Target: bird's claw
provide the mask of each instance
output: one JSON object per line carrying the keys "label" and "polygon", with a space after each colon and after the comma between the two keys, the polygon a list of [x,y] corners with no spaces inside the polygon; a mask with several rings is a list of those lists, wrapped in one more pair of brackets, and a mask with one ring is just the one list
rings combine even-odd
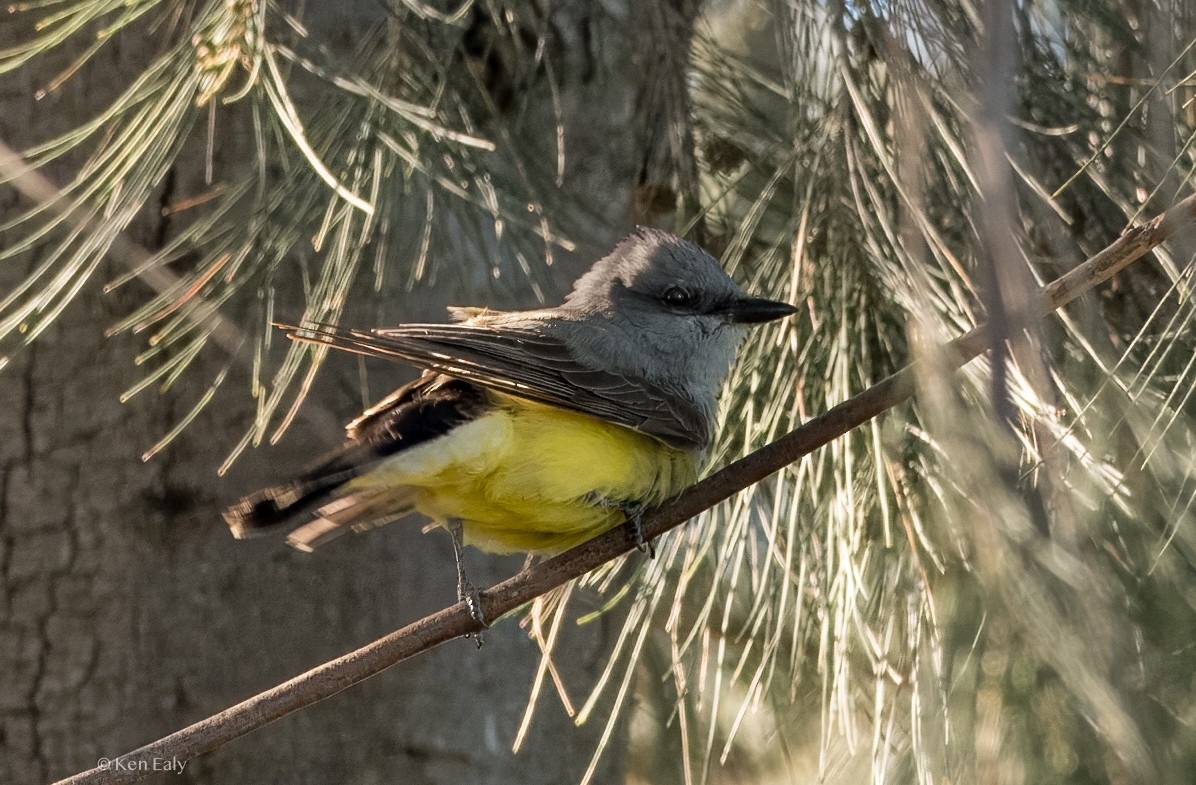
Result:
{"label": "bird's claw", "polygon": [[[471,617],[484,629],[489,629],[490,624],[485,615],[481,600],[481,593],[473,584],[466,581],[460,581],[458,587],[458,600],[465,603]],[[483,645],[483,636],[481,632],[467,633],[466,637],[473,637],[479,650]]]}
{"label": "bird's claw", "polygon": [[632,508],[628,508],[626,512],[628,522],[632,529],[632,533],[633,539],[636,549],[642,553],[647,553],[650,559],[655,559],[656,555],[655,549],[653,543],[644,537],[642,522],[643,507],[636,506]]}
{"label": "bird's claw", "polygon": [[[484,629],[488,629],[490,624],[485,615],[481,599],[481,593],[466,576],[464,561],[463,544],[463,527],[461,521],[453,519],[448,521],[446,527],[451,537],[457,570],[457,598],[459,602],[464,602],[472,618]],[[465,637],[473,637],[479,650],[483,644],[483,638],[481,632],[467,633]]]}

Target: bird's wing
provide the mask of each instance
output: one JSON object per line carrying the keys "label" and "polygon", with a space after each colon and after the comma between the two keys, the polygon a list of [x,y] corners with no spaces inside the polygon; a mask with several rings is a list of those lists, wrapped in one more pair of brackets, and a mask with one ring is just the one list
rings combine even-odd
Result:
{"label": "bird's wing", "polygon": [[365,355],[396,359],[503,393],[581,413],[643,432],[679,449],[693,450],[705,448],[709,438],[708,421],[699,407],[687,397],[635,379],[579,363],[564,342],[532,324],[515,326],[487,324],[423,324],[365,331],[325,326],[289,328],[291,337]]}

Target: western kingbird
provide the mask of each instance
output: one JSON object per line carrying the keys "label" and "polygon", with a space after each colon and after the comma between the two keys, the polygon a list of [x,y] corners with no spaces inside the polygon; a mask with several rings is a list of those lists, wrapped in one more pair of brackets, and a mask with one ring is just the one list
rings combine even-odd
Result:
{"label": "western kingbird", "polygon": [[748,325],[774,320],[796,312],[790,304],[748,297],[706,251],[669,233],[640,227],[578,279],[563,305],[543,310],[502,312],[486,309],[450,309],[458,324],[411,324],[367,331],[317,327],[295,329],[293,337],[363,354],[399,360],[424,369],[422,377],[390,394],[350,423],[346,444],[291,481],[248,495],[223,515],[238,538],[315,513],[288,537],[293,546],[307,551],[347,530],[364,530],[418,512],[449,528],[458,554],[462,542],[492,551],[560,552],[623,522],[629,513],[665,500],[696,480],[712,438],[718,394]]}

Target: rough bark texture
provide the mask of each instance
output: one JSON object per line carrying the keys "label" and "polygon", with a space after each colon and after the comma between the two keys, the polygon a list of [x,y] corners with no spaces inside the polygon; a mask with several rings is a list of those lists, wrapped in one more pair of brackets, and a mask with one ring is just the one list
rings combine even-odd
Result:
{"label": "rough bark texture", "polygon": [[[106,297],[92,284],[38,343],[15,359],[0,378],[0,782],[19,784],[54,780],[152,740],[454,600],[454,576],[448,538],[419,534],[418,525],[397,526],[341,541],[313,556],[294,552],[276,540],[232,541],[218,512],[238,495],[305,464],[330,438],[299,426],[279,446],[252,453],[223,481],[213,471],[252,416],[249,399],[225,396],[159,457],[145,464],[138,458],[203,391],[184,387],[160,398],[145,394],[122,406],[117,395],[140,376],[131,359],[141,346],[137,338],[102,339],[102,331],[146,294],[135,286]],[[510,753],[538,653],[516,624],[505,622],[488,633],[483,650],[464,640],[399,668],[159,778],[160,782],[422,782],[569,783],[580,778],[601,730],[601,721],[577,731],[552,697],[543,704],[523,753]],[[589,51],[572,49],[558,67],[568,144],[566,188],[598,216],[580,254],[559,267],[562,291],[591,252],[611,241],[629,214],[636,169],[630,118],[639,74],[630,69],[628,13],[579,3],[571,15],[554,13],[557,33],[588,41]],[[39,105],[31,97],[70,57],[0,80],[0,137],[18,148],[85,119],[123,84],[159,45],[149,39],[110,46],[78,77]],[[567,679],[580,693],[602,668],[610,624],[596,623],[569,637],[558,659]],[[356,362],[342,361],[326,369],[320,405],[347,419],[356,408]],[[392,318],[439,318],[440,303],[485,299],[484,290],[420,292],[409,309],[384,308]],[[180,199],[202,188],[202,144],[174,172],[171,198]],[[470,556],[473,580],[483,585],[519,569],[522,559]],[[551,150],[554,127],[529,122],[528,150]],[[152,217],[133,229],[133,237],[150,248],[163,237],[159,219]],[[617,780],[622,766],[617,741],[595,781]],[[0,294],[26,272],[0,265]],[[0,212],[11,214],[19,200],[0,189]],[[568,58],[597,58],[580,77]],[[119,271],[110,265],[93,284]],[[67,169],[48,172],[64,183]],[[398,382],[400,371],[377,371]],[[374,376],[375,396],[387,385]]]}

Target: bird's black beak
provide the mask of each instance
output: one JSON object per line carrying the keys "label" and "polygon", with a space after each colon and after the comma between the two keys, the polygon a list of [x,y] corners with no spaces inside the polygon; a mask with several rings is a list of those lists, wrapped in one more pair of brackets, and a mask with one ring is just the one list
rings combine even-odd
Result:
{"label": "bird's black beak", "polygon": [[797,312],[798,308],[787,303],[755,298],[744,298],[730,302],[718,310],[718,315],[728,323],[737,324],[757,324],[779,319]]}

